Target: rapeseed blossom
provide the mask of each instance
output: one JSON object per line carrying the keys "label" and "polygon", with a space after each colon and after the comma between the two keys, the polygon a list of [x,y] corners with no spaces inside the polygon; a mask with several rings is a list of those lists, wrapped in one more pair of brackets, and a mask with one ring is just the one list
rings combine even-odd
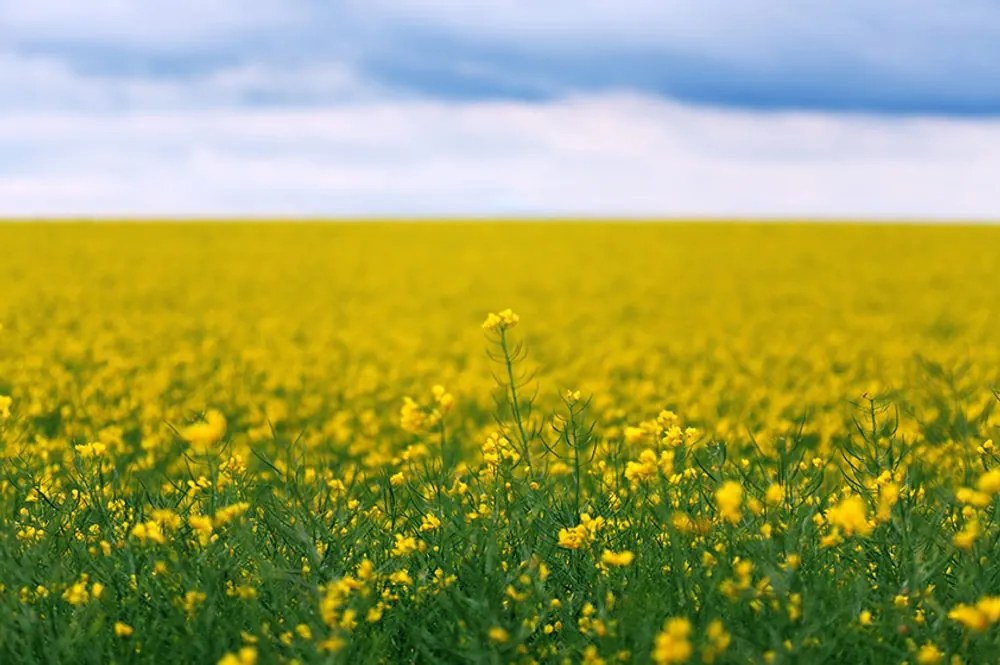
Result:
{"label": "rapeseed blossom", "polygon": [[[19,638],[0,641],[0,662],[73,661],[81,652],[100,662],[223,662],[427,661],[732,662],[866,661],[890,651],[910,663],[1000,662],[993,557],[1000,478],[996,321],[984,303],[997,301],[997,231],[977,228],[631,226],[233,226],[60,226],[45,230],[3,224],[0,319],[11,322],[0,341],[0,619]],[[523,320],[510,309],[479,315],[499,301],[533,312]]]}
{"label": "rapeseed blossom", "polygon": [[635,556],[633,552],[627,550],[619,552],[612,551],[607,549],[602,552],[601,561],[604,565],[615,567],[625,567],[631,565],[634,560]]}
{"label": "rapeseed blossom", "polygon": [[735,481],[726,481],[715,492],[715,499],[720,515],[731,524],[737,524],[741,518],[741,513],[740,509],[743,499],[743,490],[741,485]]}
{"label": "rapeseed blossom", "polygon": [[842,530],[848,537],[856,534],[864,536],[869,535],[873,528],[867,517],[867,510],[863,499],[857,495],[850,495],[827,510],[826,517],[827,521],[832,525]]}
{"label": "rapeseed blossom", "polygon": [[688,660],[694,650],[690,641],[691,625],[686,618],[670,618],[665,622],[662,630],[657,634],[651,656],[654,663],[658,665],[666,665],[674,663],[682,663]]}

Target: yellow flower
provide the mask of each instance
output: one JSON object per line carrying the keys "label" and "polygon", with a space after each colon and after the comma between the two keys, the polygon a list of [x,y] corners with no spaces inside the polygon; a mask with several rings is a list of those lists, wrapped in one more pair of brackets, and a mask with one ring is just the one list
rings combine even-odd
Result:
{"label": "yellow flower", "polygon": [[580,524],[574,527],[564,528],[560,529],[558,536],[558,543],[560,547],[574,550],[578,549],[583,545],[592,542],[596,533],[604,524],[605,521],[603,517],[593,518],[587,513],[583,513],[580,517]]}
{"label": "yellow flower", "polygon": [[971,549],[981,533],[979,522],[975,518],[967,521],[962,530],[955,534],[953,541],[956,547],[965,550]]}
{"label": "yellow flower", "polygon": [[574,550],[579,549],[584,540],[586,533],[584,529],[581,533],[580,527],[574,527],[570,528],[560,528],[558,535],[558,545],[563,548]]}
{"label": "yellow flower", "polygon": [[741,485],[735,481],[726,481],[715,491],[715,501],[721,516],[732,524],[738,523],[741,518],[740,508],[743,498],[743,490]]}
{"label": "yellow flower", "polygon": [[936,665],[942,662],[944,655],[933,643],[927,642],[917,651],[916,662],[920,665]]}
{"label": "yellow flower", "polygon": [[656,636],[652,653],[652,661],[658,665],[666,665],[674,663],[682,663],[690,658],[692,651],[692,646],[689,638],[691,631],[691,623],[685,618],[670,618],[665,623],[661,632]]}
{"label": "yellow flower", "polygon": [[0,420],[4,420],[10,418],[13,401],[11,397],[4,395],[0,395]]}
{"label": "yellow flower", "polygon": [[133,634],[134,630],[131,626],[121,621],[117,621],[114,625],[114,634],[118,637],[128,637]]}
{"label": "yellow flower", "polygon": [[181,600],[181,605],[187,615],[192,616],[195,612],[199,605],[205,601],[207,597],[205,593],[198,591],[192,590],[185,593]]}
{"label": "yellow flower", "polygon": [[706,643],[702,650],[702,659],[704,663],[713,663],[717,657],[728,648],[731,642],[731,636],[725,629],[723,622],[718,619],[714,619],[709,625],[706,632]]}
{"label": "yellow flower", "polygon": [[258,653],[255,647],[246,646],[241,648],[237,653],[228,652],[218,661],[218,665],[256,665]]}
{"label": "yellow flower", "polygon": [[995,623],[1000,620],[1000,596],[989,596],[981,598],[977,603],[976,606],[988,619],[991,623]]}
{"label": "yellow flower", "polygon": [[877,513],[877,519],[881,522],[885,522],[890,519],[892,509],[898,501],[900,494],[900,487],[895,483],[889,482],[880,489]]}
{"label": "yellow flower", "polygon": [[200,544],[204,546],[211,542],[213,531],[213,523],[211,518],[203,515],[194,514],[189,516],[188,521],[189,524],[197,536]]}
{"label": "yellow flower", "polygon": [[839,528],[848,536],[856,534],[866,536],[872,531],[872,526],[867,519],[866,507],[863,499],[857,495],[852,495],[845,498],[835,505],[827,510],[826,518],[829,523]]}
{"label": "yellow flower", "polygon": [[631,483],[636,484],[643,480],[653,478],[657,475],[660,468],[658,464],[658,458],[656,452],[651,449],[645,449],[640,453],[638,461],[631,461],[627,462],[625,470],[625,476]]}
{"label": "yellow flower", "polygon": [[409,586],[413,584],[413,580],[412,578],[406,569],[403,569],[390,574],[389,579],[392,583],[404,586]]}
{"label": "yellow flower", "polygon": [[482,329],[490,331],[502,331],[516,326],[519,321],[519,316],[508,308],[496,314],[489,313],[482,325]]}
{"label": "yellow flower", "polygon": [[215,513],[212,522],[217,526],[224,525],[240,517],[248,511],[250,507],[249,502],[240,502],[220,508]]}
{"label": "yellow flower", "polygon": [[436,385],[432,387],[432,394],[438,406],[438,408],[442,413],[446,414],[453,409],[455,400],[452,394],[448,393],[444,386],[440,385]]}
{"label": "yellow flower", "polygon": [[491,641],[498,644],[505,643],[510,640],[508,631],[501,627],[496,626],[489,629],[488,634]]}
{"label": "yellow flower", "polygon": [[1000,596],[989,596],[981,598],[973,607],[963,603],[956,606],[947,614],[951,619],[962,624],[967,628],[976,631],[981,631],[1000,620]]}
{"label": "yellow flower", "polygon": [[623,567],[631,565],[634,559],[634,553],[628,550],[617,552],[605,549],[602,554],[601,560],[604,565],[618,567]]}
{"label": "yellow flower", "polygon": [[87,587],[87,583],[85,579],[81,579],[68,587],[64,592],[62,596],[65,601],[71,605],[82,605],[87,603],[91,597]]}
{"label": "yellow flower", "polygon": [[392,555],[400,557],[406,556],[416,551],[419,546],[417,539],[411,536],[404,536],[401,534],[395,534],[395,544],[392,550]]}
{"label": "yellow flower", "polygon": [[155,521],[149,521],[142,523],[138,523],[131,529],[131,535],[144,543],[149,542],[153,542],[159,544],[165,543],[165,537],[159,523]]}
{"label": "yellow flower", "polygon": [[956,490],[956,497],[960,503],[977,507],[983,508],[989,505],[991,500],[990,494],[972,489],[967,487],[961,487]]}
{"label": "yellow flower", "polygon": [[222,413],[217,410],[211,409],[205,415],[203,421],[194,423],[187,426],[181,431],[182,438],[186,440],[196,452],[205,453],[222,440],[227,430],[227,422]]}
{"label": "yellow flower", "polygon": [[74,448],[81,458],[86,459],[97,458],[103,456],[106,451],[106,445],[101,442],[92,442],[94,443],[83,444],[74,446]]}
{"label": "yellow flower", "polygon": [[977,482],[977,489],[981,492],[991,495],[995,495],[1000,492],[1000,468],[995,468],[981,475]]}
{"label": "yellow flower", "polygon": [[427,416],[419,404],[409,396],[403,398],[403,404],[400,410],[400,425],[403,430],[415,434],[422,434],[427,428]]}
{"label": "yellow flower", "polygon": [[765,503],[769,506],[774,507],[778,505],[783,501],[785,492],[784,488],[780,484],[774,483],[769,485],[765,493]]}
{"label": "yellow flower", "polygon": [[441,520],[431,513],[426,513],[421,518],[421,525],[419,529],[422,532],[434,531],[440,528],[441,524]]}

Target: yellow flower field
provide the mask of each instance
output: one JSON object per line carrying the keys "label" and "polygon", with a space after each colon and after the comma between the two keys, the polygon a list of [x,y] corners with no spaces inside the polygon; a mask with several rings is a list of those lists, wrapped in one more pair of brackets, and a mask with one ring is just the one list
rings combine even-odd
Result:
{"label": "yellow flower field", "polygon": [[1000,500],[1000,232],[1000,228],[824,224],[422,223],[0,225],[0,662],[328,662],[985,663],[1000,660]]}

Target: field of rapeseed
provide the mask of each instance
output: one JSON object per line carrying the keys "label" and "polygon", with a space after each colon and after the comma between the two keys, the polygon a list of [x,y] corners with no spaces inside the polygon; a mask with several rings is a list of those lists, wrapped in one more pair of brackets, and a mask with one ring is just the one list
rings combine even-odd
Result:
{"label": "field of rapeseed", "polygon": [[564,663],[996,663],[1000,657],[1000,228],[809,225],[499,224],[3,225],[0,235],[0,663]]}

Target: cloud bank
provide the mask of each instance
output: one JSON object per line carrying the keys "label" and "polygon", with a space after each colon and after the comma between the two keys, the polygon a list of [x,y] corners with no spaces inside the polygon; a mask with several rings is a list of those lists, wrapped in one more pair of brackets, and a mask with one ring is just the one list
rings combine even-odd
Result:
{"label": "cloud bank", "polygon": [[0,128],[0,145],[4,145],[0,199],[7,214],[30,216],[206,215],[405,216],[409,215],[847,217],[994,218],[1000,206],[994,175],[1000,171],[1000,121],[721,110],[673,103],[644,95],[580,96],[552,102],[393,101],[346,104],[338,107],[154,112],[10,114]]}
{"label": "cloud bank", "polygon": [[987,0],[944,4],[927,0],[861,1],[695,0],[569,0],[456,3],[439,0],[221,0],[208,4],[186,0],[0,1],[0,216],[308,215],[877,217],[999,219],[1000,198],[993,183],[1000,159],[1000,4]]}

